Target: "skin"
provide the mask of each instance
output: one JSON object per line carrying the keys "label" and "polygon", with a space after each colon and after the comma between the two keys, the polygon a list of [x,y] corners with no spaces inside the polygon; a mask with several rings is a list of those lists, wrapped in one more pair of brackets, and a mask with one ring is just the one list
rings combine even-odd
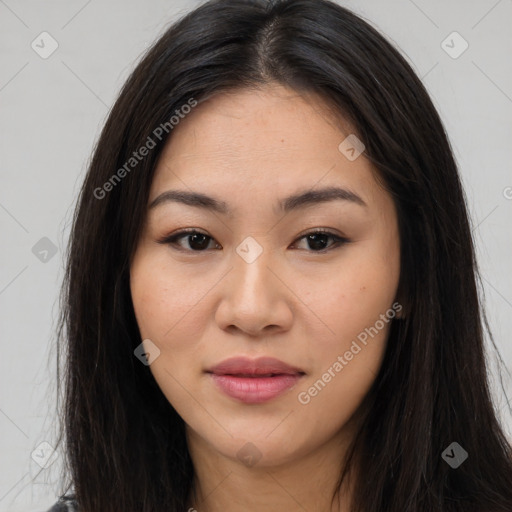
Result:
{"label": "skin", "polygon": [[[372,166],[363,154],[351,162],[337,147],[352,131],[335,118],[322,99],[273,84],[260,88],[219,94],[200,104],[176,126],[160,158],[151,187],[148,205],[163,192],[173,189],[200,192],[226,202],[233,212],[227,215],[176,202],[166,202],[148,210],[145,226],[131,262],[130,281],[132,298],[142,340],[150,339],[161,352],[149,367],[161,390],[186,423],[188,445],[195,469],[195,497],[189,503],[199,511],[243,510],[260,511],[346,510],[350,499],[350,487],[342,487],[341,508],[329,505],[345,452],[353,435],[360,406],[381,366],[389,329],[389,322],[338,372],[307,404],[299,403],[298,393],[307,391],[348,350],[361,332],[374,325],[396,300],[400,268],[397,216],[391,196],[377,183]],[[266,403],[246,404],[225,395],[214,386],[205,370],[228,358],[242,355],[250,357],[273,356],[306,372],[295,387]],[[347,200],[335,200],[311,205],[283,214],[276,210],[277,201],[292,194],[329,186],[340,186],[360,196],[366,207]],[[186,235],[173,247],[156,241],[185,228],[194,228],[212,238],[203,252]],[[320,227],[351,241],[336,248],[333,238],[324,238],[327,251],[302,237]],[[235,250],[248,235],[258,243],[263,252],[249,264]],[[245,448],[260,459],[251,467],[236,455],[248,441],[255,447]]]}

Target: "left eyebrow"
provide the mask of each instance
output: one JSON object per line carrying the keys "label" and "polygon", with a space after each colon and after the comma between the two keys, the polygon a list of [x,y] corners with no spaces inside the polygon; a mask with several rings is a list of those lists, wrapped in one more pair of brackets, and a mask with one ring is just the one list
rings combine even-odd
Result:
{"label": "left eyebrow", "polygon": [[360,196],[346,189],[338,187],[329,187],[316,190],[310,190],[293,195],[278,202],[279,210],[286,213],[296,209],[316,204],[339,200],[348,201],[363,207],[367,207],[367,205]]}
{"label": "left eyebrow", "polygon": [[[367,205],[360,196],[346,189],[338,187],[327,187],[316,190],[310,190],[294,194],[278,201],[278,211],[285,213],[317,204],[339,200],[351,202],[363,207],[367,207]],[[149,205],[149,209],[152,209],[159,205],[169,202],[176,202],[195,207],[209,210],[226,215],[231,214],[232,211],[225,202],[198,192],[194,192],[179,190],[168,190],[155,198]]]}

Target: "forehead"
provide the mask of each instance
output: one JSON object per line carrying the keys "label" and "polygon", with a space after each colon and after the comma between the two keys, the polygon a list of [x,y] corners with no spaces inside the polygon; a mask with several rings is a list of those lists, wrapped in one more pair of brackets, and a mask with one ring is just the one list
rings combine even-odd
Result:
{"label": "forehead", "polygon": [[[301,94],[291,89],[277,85],[270,85],[261,89],[245,89],[220,93],[201,103],[174,128],[165,151],[167,157],[174,159],[192,158],[207,153],[209,156],[228,159],[237,158],[241,160],[257,155],[267,156],[272,152],[284,159],[289,158],[291,154],[312,156],[323,149],[332,149],[333,143],[336,148],[340,138],[350,133],[349,124],[333,114],[333,110],[318,96]],[[347,133],[342,132],[344,126]]]}
{"label": "forehead", "polygon": [[352,162],[340,151],[339,146],[352,132],[349,124],[335,113],[325,101],[315,95],[306,95],[282,86],[274,85],[259,89],[246,89],[220,93],[199,104],[175,126],[160,157],[152,184],[150,201],[167,188],[198,189],[216,192],[218,196],[225,196],[227,191],[261,199],[276,191],[281,196],[318,185],[327,186],[338,185],[353,189],[359,187],[367,189],[367,194],[376,186],[372,167],[363,154]]}

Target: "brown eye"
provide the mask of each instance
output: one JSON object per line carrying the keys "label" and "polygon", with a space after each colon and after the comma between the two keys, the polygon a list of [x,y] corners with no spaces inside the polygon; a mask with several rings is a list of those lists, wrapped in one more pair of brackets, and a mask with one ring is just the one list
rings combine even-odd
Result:
{"label": "brown eye", "polygon": [[[210,241],[213,241],[213,238],[196,230],[188,230],[179,232],[158,241],[158,243],[176,246],[179,248],[193,252],[200,252],[204,251],[208,248]],[[182,239],[186,239],[187,246],[183,246],[181,242]]]}
{"label": "brown eye", "polygon": [[[335,234],[328,231],[316,230],[300,237],[298,240],[302,240],[305,239],[308,247],[311,251],[309,252],[322,252],[330,250],[345,244],[350,241]],[[329,239],[333,240],[333,243],[330,244],[328,243]]]}

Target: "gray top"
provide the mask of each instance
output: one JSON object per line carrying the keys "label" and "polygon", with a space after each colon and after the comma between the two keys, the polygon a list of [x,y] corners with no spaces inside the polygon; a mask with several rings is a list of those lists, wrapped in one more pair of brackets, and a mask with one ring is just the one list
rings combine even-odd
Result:
{"label": "gray top", "polygon": [[46,512],[78,512],[77,502],[74,500],[74,496],[62,496],[54,506]]}

